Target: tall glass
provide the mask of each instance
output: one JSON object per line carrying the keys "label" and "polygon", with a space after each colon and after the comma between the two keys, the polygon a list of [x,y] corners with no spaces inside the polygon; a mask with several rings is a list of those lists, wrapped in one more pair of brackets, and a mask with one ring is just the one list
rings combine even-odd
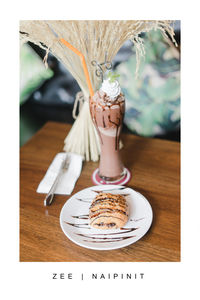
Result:
{"label": "tall glass", "polygon": [[124,177],[125,173],[125,169],[122,162],[120,157],[119,146],[120,134],[122,127],[125,109],[125,99],[121,92],[115,101],[111,100],[102,90],[98,90],[95,94],[90,100],[90,110],[93,122],[97,130],[100,139],[101,149],[99,169],[99,177],[103,180],[109,183],[119,180]]}

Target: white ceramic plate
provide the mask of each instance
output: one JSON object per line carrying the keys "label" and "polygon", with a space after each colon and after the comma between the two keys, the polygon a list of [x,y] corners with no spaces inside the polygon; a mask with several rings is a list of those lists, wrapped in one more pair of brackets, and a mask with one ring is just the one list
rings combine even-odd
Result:
{"label": "white ceramic plate", "polygon": [[[136,242],[143,237],[150,227],[152,222],[153,216],[152,209],[148,201],[144,196],[130,188],[116,185],[111,185],[107,186],[103,185],[93,186],[80,191],[67,200],[62,209],[60,215],[60,225],[65,235],[72,241],[80,246],[91,249],[100,250],[111,250],[124,247]],[[92,201],[97,194],[95,191],[106,191],[115,194],[125,194],[129,208],[129,219],[123,229],[108,229],[110,230],[96,229],[90,227],[88,218],[89,210]]]}

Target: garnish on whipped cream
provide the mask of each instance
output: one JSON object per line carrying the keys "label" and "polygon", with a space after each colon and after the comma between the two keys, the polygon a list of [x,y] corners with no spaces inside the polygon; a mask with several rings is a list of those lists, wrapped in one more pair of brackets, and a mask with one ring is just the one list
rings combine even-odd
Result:
{"label": "garnish on whipped cream", "polygon": [[113,99],[113,101],[120,95],[121,91],[121,89],[118,81],[116,80],[112,82],[111,83],[109,79],[104,79],[103,84],[102,82],[101,90],[106,93],[109,98],[110,96],[111,102]]}

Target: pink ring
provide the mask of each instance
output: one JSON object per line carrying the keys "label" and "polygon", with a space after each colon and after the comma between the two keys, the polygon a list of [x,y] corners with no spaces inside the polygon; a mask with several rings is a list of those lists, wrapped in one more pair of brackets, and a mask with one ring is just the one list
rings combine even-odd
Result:
{"label": "pink ring", "polygon": [[108,184],[115,185],[124,185],[126,184],[130,181],[131,177],[131,172],[126,168],[125,167],[126,172],[125,176],[122,178],[113,182],[107,183],[99,177],[98,172],[99,169],[98,168],[93,172],[92,177],[92,182],[96,185],[110,185]]}

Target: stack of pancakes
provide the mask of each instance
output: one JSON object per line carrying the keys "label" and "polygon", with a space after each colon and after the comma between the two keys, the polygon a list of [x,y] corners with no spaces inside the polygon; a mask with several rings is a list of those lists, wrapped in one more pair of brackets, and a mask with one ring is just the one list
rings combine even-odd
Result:
{"label": "stack of pancakes", "polygon": [[90,225],[95,228],[102,229],[107,229],[120,228],[124,226],[128,220],[128,209],[125,197],[122,195],[118,194],[104,193],[100,192],[95,198],[92,202],[89,213]]}

